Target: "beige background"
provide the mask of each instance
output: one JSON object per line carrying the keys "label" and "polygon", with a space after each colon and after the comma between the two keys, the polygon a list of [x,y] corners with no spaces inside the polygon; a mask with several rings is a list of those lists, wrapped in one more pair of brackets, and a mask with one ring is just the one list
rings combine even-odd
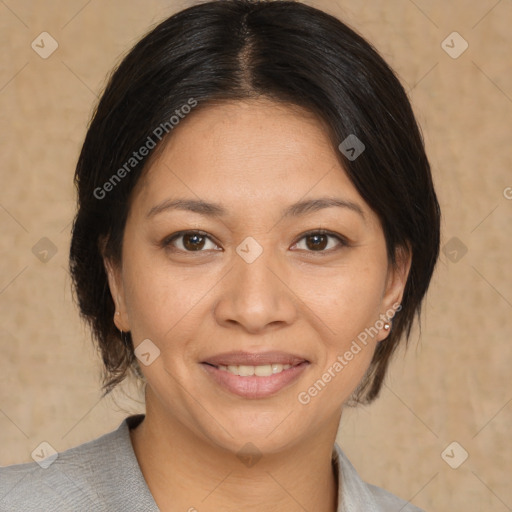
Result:
{"label": "beige background", "polygon": [[[425,307],[421,340],[416,332],[408,352],[397,357],[381,397],[374,405],[346,412],[337,439],[363,477],[430,511],[512,511],[512,451],[510,437],[512,422],[512,320],[512,274],[509,269],[511,246],[512,188],[512,77],[512,2],[508,0],[461,1],[382,0],[372,1],[309,1],[342,18],[374,43],[405,83],[424,133],[443,212],[443,246],[456,236],[468,249],[465,255],[451,244],[442,256]],[[117,392],[115,398],[99,399],[99,360],[72,303],[67,265],[70,224],[74,211],[73,170],[90,115],[108,71],[150,26],[193,1],[45,1],[7,0],[0,2],[0,95],[1,115],[0,136],[1,162],[0,216],[2,265],[0,275],[0,466],[30,460],[30,453],[43,439],[60,451],[91,439],[117,427],[126,414],[142,410],[142,405]],[[50,33],[60,46],[48,59],[42,59],[30,45],[43,30]],[[469,48],[455,60],[442,49],[441,42],[455,30],[469,43]],[[470,454],[458,469],[450,468],[440,454],[454,440]],[[31,250],[42,237],[48,237],[58,250],[45,264]],[[452,460],[461,456],[456,448]]]}

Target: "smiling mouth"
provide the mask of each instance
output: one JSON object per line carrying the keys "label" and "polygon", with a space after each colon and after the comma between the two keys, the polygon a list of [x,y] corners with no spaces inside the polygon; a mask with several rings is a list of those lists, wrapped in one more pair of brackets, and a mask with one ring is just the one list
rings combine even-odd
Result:
{"label": "smiling mouth", "polygon": [[262,352],[250,352],[238,350],[206,356],[200,364],[212,381],[228,392],[249,399],[260,399],[270,397],[289,386],[303,375],[310,363],[303,355],[274,350],[270,350]]}
{"label": "smiling mouth", "polygon": [[[215,383],[228,392],[242,397],[246,399],[261,399],[270,397],[289,386],[302,376],[311,362],[300,358],[293,359],[288,356],[287,363],[285,356],[282,363],[269,362],[265,361],[264,364],[250,365],[220,364],[221,361],[210,362],[204,361],[201,365],[209,376]],[[271,359],[265,355],[267,360]]]}
{"label": "smiling mouth", "polygon": [[[205,364],[212,366],[218,369],[237,376],[246,377],[256,376],[261,377],[268,377],[282,372],[296,365],[274,363],[254,366],[248,365],[215,365],[206,362]],[[304,362],[298,364],[305,363]]]}

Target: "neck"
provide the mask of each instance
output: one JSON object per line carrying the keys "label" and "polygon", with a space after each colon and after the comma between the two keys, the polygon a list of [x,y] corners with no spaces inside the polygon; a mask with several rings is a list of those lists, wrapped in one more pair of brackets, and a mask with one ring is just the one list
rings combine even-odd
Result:
{"label": "neck", "polygon": [[313,510],[321,512],[337,512],[338,482],[332,467],[332,452],[338,425],[326,436],[323,431],[293,446],[289,446],[278,453],[266,454],[259,453],[256,447],[247,447],[247,453],[241,451],[233,453],[194,433],[175,418],[158,414],[148,402],[146,416],[139,426],[130,432],[134,451],[147,484],[161,512],[178,510],[191,511],[211,510],[261,512],[288,512],[300,510]]}

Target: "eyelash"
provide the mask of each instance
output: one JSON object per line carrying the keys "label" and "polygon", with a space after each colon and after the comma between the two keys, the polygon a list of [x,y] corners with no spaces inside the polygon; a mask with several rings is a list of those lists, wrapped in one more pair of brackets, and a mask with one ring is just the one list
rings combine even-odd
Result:
{"label": "eyelash", "polygon": [[[176,248],[172,245],[175,240],[187,235],[198,235],[206,238],[213,242],[216,245],[218,245],[206,232],[198,230],[189,230],[187,231],[181,231],[173,234],[166,238],[161,242],[161,246],[166,249],[171,250],[174,252],[179,252],[189,254],[207,252],[206,250],[190,251]],[[349,246],[348,241],[340,235],[326,230],[319,229],[315,230],[309,231],[301,235],[293,245],[297,245],[301,241],[306,238],[315,235],[319,235],[328,236],[336,239],[339,243],[339,247],[325,250],[314,251],[305,249],[307,250],[305,251],[316,255],[329,254],[341,248]]]}

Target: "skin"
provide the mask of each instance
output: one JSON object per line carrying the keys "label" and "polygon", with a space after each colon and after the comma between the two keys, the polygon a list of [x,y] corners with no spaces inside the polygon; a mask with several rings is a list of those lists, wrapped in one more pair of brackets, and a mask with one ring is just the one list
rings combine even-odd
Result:
{"label": "skin", "polygon": [[[305,406],[296,396],[311,387],[349,347],[358,334],[401,300],[411,260],[403,257],[395,268],[388,263],[382,225],[347,177],[321,123],[309,114],[262,99],[208,106],[192,113],[176,127],[164,150],[156,157],[135,188],[124,235],[122,265],[105,260],[111,292],[117,306],[116,324],[122,331],[131,331],[135,347],[148,338],[161,352],[149,366],[140,365],[146,379],[146,418],[131,434],[134,450],[147,483],[161,511],[290,511],[309,510],[332,512],[337,510],[337,485],[330,462],[343,405],[366,372],[377,344],[389,335],[384,328]],[[234,350],[254,352],[277,350],[299,354],[310,362],[300,378],[268,398],[248,399],[230,393],[213,382],[200,363],[208,356]],[[148,211],[168,199],[178,197],[219,202],[228,212],[222,219],[182,210],[166,210],[148,218]],[[363,215],[347,207],[331,207],[289,218],[282,217],[283,208],[300,200],[324,197],[337,197],[358,205]],[[248,237],[254,238],[264,251],[253,263],[247,263],[235,250]],[[263,457],[249,468],[236,455],[248,441],[255,445]],[[202,230],[210,238],[195,240],[181,236],[166,248],[161,242],[180,230]],[[320,229],[331,231],[347,240],[348,246],[331,236],[320,239],[320,245],[303,233]]]}

